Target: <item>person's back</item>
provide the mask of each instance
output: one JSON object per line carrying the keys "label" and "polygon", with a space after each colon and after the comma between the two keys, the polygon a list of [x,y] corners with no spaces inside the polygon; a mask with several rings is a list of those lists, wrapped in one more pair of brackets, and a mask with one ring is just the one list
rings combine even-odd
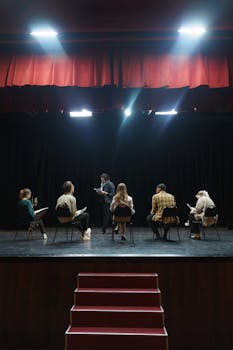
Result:
{"label": "person's back", "polygon": [[216,223],[218,219],[218,216],[215,212],[215,215],[211,216],[205,215],[207,209],[211,209],[216,208],[215,204],[211,198],[210,197],[207,191],[203,190],[202,190],[198,192],[196,196],[197,200],[196,205],[194,209],[195,216],[196,220],[202,220],[203,227],[204,226],[211,226],[211,225]]}
{"label": "person's back", "polygon": [[57,199],[56,210],[57,216],[59,221],[62,223],[67,223],[72,221],[75,217],[76,212],[77,210],[76,205],[76,201],[75,197],[71,194],[70,193],[66,193],[62,195]]}
{"label": "person's back", "polygon": [[[31,190],[27,188],[23,188],[25,189],[20,190],[19,195],[20,200],[18,203],[17,213],[18,217],[18,225],[23,228],[29,229],[31,230],[37,226],[39,226],[39,227],[44,239],[47,239],[47,235],[45,231],[45,229],[42,218],[37,219],[36,216],[31,200]],[[47,209],[48,208],[45,208],[44,214],[46,213]]]}
{"label": "person's back", "polygon": [[208,196],[203,195],[199,197],[196,204],[196,213],[199,214],[204,213],[207,208],[214,208],[215,206],[215,204],[212,199]]}
{"label": "person's back", "polygon": [[178,224],[180,219],[176,216],[169,216],[163,217],[163,213],[165,208],[174,208],[176,207],[176,203],[175,198],[172,194],[166,192],[166,185],[162,183],[158,185],[156,187],[156,192],[157,193],[152,196],[152,206],[150,215],[148,215],[146,220],[148,222],[157,238],[157,239],[161,239],[160,233],[159,232],[158,227],[160,227],[162,222],[164,229],[164,234],[162,238],[162,239],[167,240],[167,234],[171,224]]}
{"label": "person's back", "polygon": [[154,209],[152,213],[153,215],[153,221],[162,221],[163,210],[166,208],[172,208],[176,207],[175,197],[171,194],[166,192],[167,191],[160,191],[160,192],[155,194],[152,198],[152,202],[153,204],[152,206]]}
{"label": "person's back", "polygon": [[28,199],[21,199],[18,203],[17,212],[18,218],[18,222],[21,224],[29,224],[34,218],[34,212],[31,201]]}

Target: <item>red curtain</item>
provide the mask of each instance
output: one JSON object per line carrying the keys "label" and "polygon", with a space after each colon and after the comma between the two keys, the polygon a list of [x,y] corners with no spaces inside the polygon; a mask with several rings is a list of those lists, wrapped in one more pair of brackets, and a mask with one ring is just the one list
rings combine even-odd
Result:
{"label": "red curtain", "polygon": [[190,55],[184,54],[178,54],[158,53],[147,50],[124,49],[119,52],[112,52],[103,49],[85,51],[74,54],[59,56],[53,55],[31,54],[0,55],[0,87],[29,85],[40,86],[52,85],[57,86],[100,87],[113,84],[124,87],[141,87],[158,88],[162,87],[179,88],[188,86],[192,88],[202,85],[207,85],[212,88],[230,87],[232,67],[229,60],[227,54],[194,54]]}

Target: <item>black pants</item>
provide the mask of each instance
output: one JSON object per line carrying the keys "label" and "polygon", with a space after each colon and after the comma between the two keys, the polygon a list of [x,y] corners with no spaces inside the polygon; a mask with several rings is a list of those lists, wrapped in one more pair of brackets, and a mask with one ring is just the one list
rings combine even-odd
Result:
{"label": "black pants", "polygon": [[167,238],[167,234],[169,230],[170,226],[169,224],[165,224],[159,221],[154,221],[152,220],[153,214],[152,216],[151,214],[147,216],[146,221],[152,229],[153,233],[157,235],[156,236],[159,240],[161,237],[159,233],[159,227],[163,227],[164,229],[164,233],[163,238],[165,239]]}
{"label": "black pants", "polygon": [[42,219],[38,220],[36,220],[31,222],[30,225],[30,227],[28,228],[35,229],[37,227],[39,227],[41,233],[44,234],[45,232],[45,227]]}
{"label": "black pants", "polygon": [[105,231],[109,225],[110,222],[111,224],[112,219],[112,215],[110,211],[110,204],[105,202],[102,203],[103,212],[102,213],[103,217],[103,221],[102,228],[104,233]]}
{"label": "black pants", "polygon": [[86,231],[89,226],[89,221],[90,217],[89,213],[85,212],[86,213],[83,213],[74,218],[73,222],[72,222],[74,225],[75,226],[82,232]]}
{"label": "black pants", "polygon": [[193,233],[200,234],[200,223],[193,223],[193,220],[196,220],[194,214],[188,214],[188,218],[190,222],[190,232]]}

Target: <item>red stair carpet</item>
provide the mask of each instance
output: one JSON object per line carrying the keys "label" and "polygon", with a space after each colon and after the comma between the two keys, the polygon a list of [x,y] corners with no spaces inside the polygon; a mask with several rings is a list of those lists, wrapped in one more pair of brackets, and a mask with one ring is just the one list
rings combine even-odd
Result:
{"label": "red stair carpet", "polygon": [[161,295],[158,285],[158,275],[154,273],[80,273],[78,277],[78,287],[75,291],[74,301],[74,305],[71,310],[71,324],[66,332],[66,342],[65,349],[70,350],[168,350],[168,336],[164,324],[164,312],[161,306]]}

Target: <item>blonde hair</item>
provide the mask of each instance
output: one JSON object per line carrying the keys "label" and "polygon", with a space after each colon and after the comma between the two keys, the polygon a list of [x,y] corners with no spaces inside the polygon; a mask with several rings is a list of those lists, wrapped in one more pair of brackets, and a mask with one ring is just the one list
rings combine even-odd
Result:
{"label": "blonde hair", "polygon": [[126,187],[125,183],[119,183],[117,187],[115,198],[115,201],[118,202],[122,202],[127,201],[128,197],[127,187]]}
{"label": "blonde hair", "polygon": [[23,188],[25,189],[21,189],[19,192],[19,198],[22,199],[26,197],[28,196],[26,195],[31,195],[31,190],[27,188]]}

